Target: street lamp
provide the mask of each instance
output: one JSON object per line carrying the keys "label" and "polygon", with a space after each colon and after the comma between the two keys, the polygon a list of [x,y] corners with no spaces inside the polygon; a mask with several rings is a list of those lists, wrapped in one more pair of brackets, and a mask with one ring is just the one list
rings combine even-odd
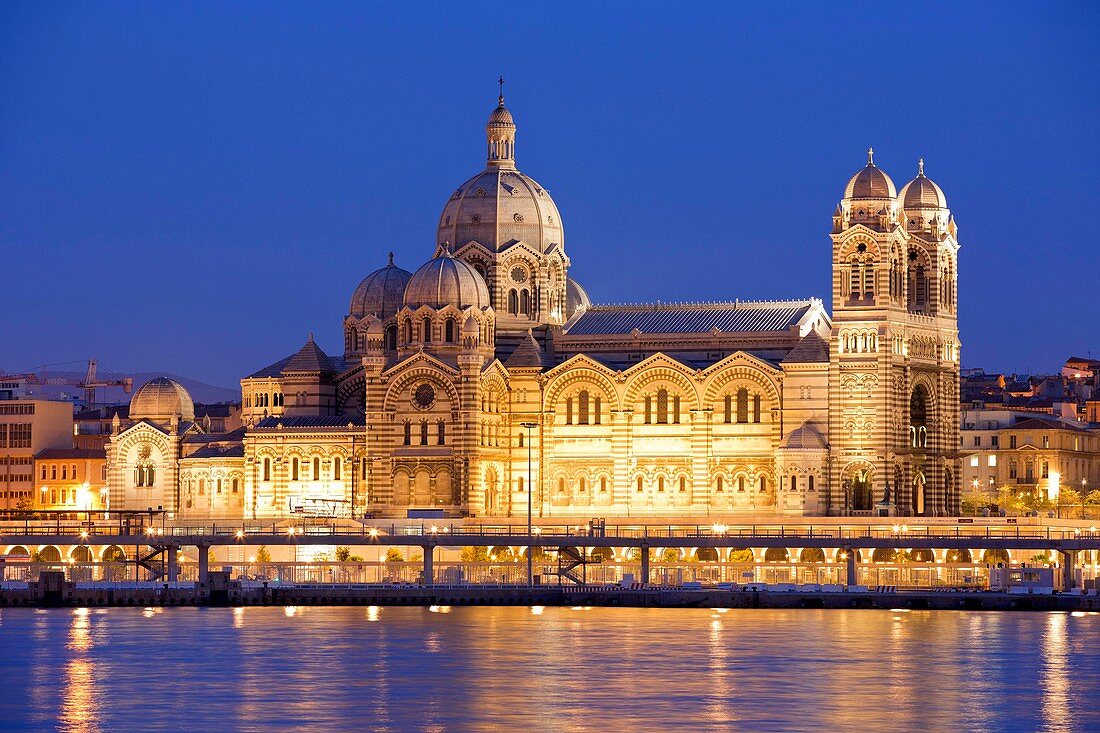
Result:
{"label": "street lamp", "polygon": [[527,559],[527,582],[528,586],[533,585],[533,548],[530,543],[530,539],[532,536],[532,496],[533,492],[532,475],[532,432],[538,425],[534,422],[524,422],[520,424],[527,432],[528,462],[527,491],[527,534],[528,538]]}

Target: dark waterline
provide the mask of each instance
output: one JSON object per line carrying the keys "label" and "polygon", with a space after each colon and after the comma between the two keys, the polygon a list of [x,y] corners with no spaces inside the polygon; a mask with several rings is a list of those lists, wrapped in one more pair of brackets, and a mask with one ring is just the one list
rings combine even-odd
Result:
{"label": "dark waterline", "polygon": [[453,609],[301,607],[229,609],[201,608],[57,610],[6,609],[0,613],[0,729],[7,731],[250,731],[255,730],[514,731],[741,730],[1087,731],[1100,729],[1100,615],[880,611],[604,609],[462,607]]}

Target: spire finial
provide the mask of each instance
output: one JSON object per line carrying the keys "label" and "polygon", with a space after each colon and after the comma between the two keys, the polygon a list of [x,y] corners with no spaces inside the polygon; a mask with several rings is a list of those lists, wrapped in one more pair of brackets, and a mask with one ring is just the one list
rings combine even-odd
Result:
{"label": "spire finial", "polygon": [[504,78],[502,74],[498,79],[499,89],[499,93],[498,102],[499,106],[504,106],[504,96],[503,92],[504,82]]}
{"label": "spire finial", "polygon": [[874,166],[874,162],[873,158],[874,152],[873,147],[869,147],[867,152],[868,160],[868,166]]}
{"label": "spire finial", "polygon": [[922,156],[918,162],[918,176],[924,176],[924,160]]}
{"label": "spire finial", "polygon": [[388,253],[388,265],[392,266],[393,264],[394,266],[394,254],[392,251]]}
{"label": "spire finial", "polygon": [[313,343],[314,341],[314,336],[313,331],[309,332],[308,343]]}

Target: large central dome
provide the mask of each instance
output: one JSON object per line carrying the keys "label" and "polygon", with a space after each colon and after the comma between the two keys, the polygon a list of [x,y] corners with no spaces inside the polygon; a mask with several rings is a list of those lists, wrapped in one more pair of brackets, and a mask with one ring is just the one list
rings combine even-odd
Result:
{"label": "large central dome", "polygon": [[521,240],[541,254],[563,246],[564,238],[560,215],[550,195],[540,184],[516,169],[514,156],[515,124],[501,96],[487,123],[487,168],[459,186],[446,204],[439,220],[437,244],[454,253],[473,240],[492,252],[500,252]]}

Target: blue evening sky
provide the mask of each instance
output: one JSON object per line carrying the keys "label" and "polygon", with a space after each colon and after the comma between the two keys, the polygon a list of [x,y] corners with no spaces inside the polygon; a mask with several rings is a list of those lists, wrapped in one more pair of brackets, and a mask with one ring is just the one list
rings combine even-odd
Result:
{"label": "blue evening sky", "polygon": [[915,174],[918,157],[945,191],[959,227],[963,365],[1008,370],[1055,370],[1069,354],[1100,353],[1096,215],[1099,211],[1100,4],[906,3],[901,11],[882,3],[578,3],[443,4],[317,3],[7,3],[0,4],[0,245],[4,266],[0,302],[0,369],[16,370],[95,356],[115,371],[166,370],[224,385],[299,348],[311,330],[330,354],[342,350],[341,320],[356,284],[395,251],[398,264],[412,271],[432,254],[438,214],[453,188],[484,166],[483,124],[495,103],[499,73],[518,126],[517,164],[551,191],[563,216],[573,273],[597,302],[829,297],[830,217],[848,177],[863,165],[868,144],[899,188]]}

